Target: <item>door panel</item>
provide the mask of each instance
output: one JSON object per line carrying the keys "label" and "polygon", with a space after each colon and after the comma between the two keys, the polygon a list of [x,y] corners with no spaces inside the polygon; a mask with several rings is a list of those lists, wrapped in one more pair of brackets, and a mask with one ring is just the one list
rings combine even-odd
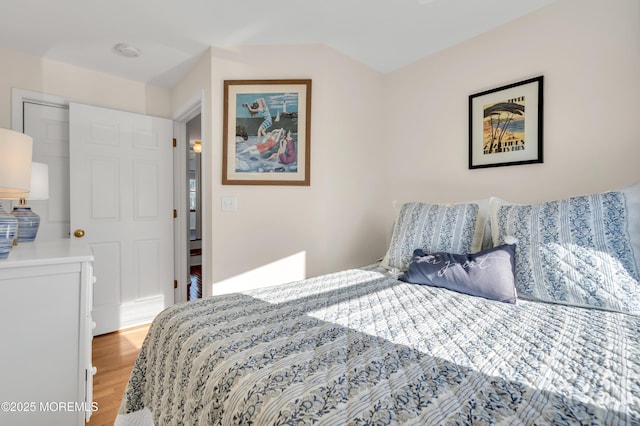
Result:
{"label": "door panel", "polygon": [[134,175],[133,182],[135,202],[134,211],[135,219],[139,221],[142,220],[158,220],[162,213],[159,209],[161,206],[161,194],[158,184],[161,180],[161,172],[158,168],[158,164],[144,160],[136,160],[134,163]]}
{"label": "door panel", "polygon": [[[121,267],[120,263],[121,253],[120,244],[117,242],[96,242],[91,244],[91,248],[95,259],[112,259],[113,263],[99,262],[94,262],[94,275],[99,278],[104,283],[111,283],[111,285],[98,285],[97,279],[94,285],[94,296],[93,301],[95,310],[96,302],[104,306],[119,305],[121,298],[121,286],[120,273]],[[95,311],[92,315],[95,322]]]}
{"label": "door panel", "polygon": [[94,251],[96,280],[94,296],[94,318],[97,325],[94,335],[101,334],[149,321],[161,310],[173,303],[173,166],[172,121],[143,115],[72,103],[70,107],[70,146],[71,230],[84,229],[87,241]]}
{"label": "door panel", "polygon": [[161,241],[157,240],[148,240],[138,241],[135,243],[136,273],[138,280],[138,297],[143,298],[152,297],[162,291],[159,285],[161,282],[161,278],[159,275],[157,265],[162,261],[161,256]]}
{"label": "door panel", "polygon": [[90,191],[86,194],[90,197],[91,203],[89,213],[89,217],[93,220],[107,220],[118,221],[120,208],[120,184],[119,180],[120,174],[120,164],[119,159],[88,159],[89,163],[89,175]]}

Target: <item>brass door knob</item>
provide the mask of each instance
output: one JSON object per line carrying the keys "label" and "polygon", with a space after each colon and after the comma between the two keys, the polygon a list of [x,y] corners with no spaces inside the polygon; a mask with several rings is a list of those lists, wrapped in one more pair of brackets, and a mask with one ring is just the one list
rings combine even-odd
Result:
{"label": "brass door knob", "polygon": [[76,229],[74,232],[74,236],[77,238],[81,238],[85,236],[85,231],[82,229]]}

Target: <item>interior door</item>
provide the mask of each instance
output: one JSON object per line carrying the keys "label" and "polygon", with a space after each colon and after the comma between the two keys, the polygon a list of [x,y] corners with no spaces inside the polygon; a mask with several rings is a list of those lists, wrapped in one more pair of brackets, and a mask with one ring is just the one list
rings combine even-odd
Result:
{"label": "interior door", "polygon": [[85,238],[93,251],[95,276],[93,316],[96,326],[94,336],[150,321],[158,312],[173,303],[173,167],[172,124],[171,120],[86,105],[70,103],[70,222],[72,238]]}

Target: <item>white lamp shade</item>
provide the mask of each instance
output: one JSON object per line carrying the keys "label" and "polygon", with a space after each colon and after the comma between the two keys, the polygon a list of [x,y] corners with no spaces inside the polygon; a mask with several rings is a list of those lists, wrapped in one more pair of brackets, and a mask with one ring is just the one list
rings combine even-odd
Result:
{"label": "white lamp shade", "polygon": [[31,174],[32,152],[33,141],[31,137],[22,133],[6,129],[0,128],[0,197],[4,198],[15,199],[21,198],[30,190]]}
{"label": "white lamp shade", "polygon": [[29,193],[25,198],[32,200],[49,200],[49,184],[48,165],[43,163],[32,162],[31,185],[31,189]]}

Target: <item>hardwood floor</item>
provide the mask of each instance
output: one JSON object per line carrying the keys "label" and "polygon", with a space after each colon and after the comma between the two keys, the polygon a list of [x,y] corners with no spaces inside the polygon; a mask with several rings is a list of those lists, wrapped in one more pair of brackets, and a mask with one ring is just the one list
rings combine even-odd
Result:
{"label": "hardwood floor", "polygon": [[201,265],[191,266],[190,271],[190,275],[191,283],[188,288],[187,295],[187,300],[193,300],[197,299],[202,298],[202,276]]}
{"label": "hardwood floor", "polygon": [[150,325],[144,325],[132,328],[94,337],[92,346],[93,354],[93,365],[98,369],[94,379],[93,393],[94,400],[98,405],[98,410],[92,414],[88,426],[113,426],[126,385],[134,363]]}

